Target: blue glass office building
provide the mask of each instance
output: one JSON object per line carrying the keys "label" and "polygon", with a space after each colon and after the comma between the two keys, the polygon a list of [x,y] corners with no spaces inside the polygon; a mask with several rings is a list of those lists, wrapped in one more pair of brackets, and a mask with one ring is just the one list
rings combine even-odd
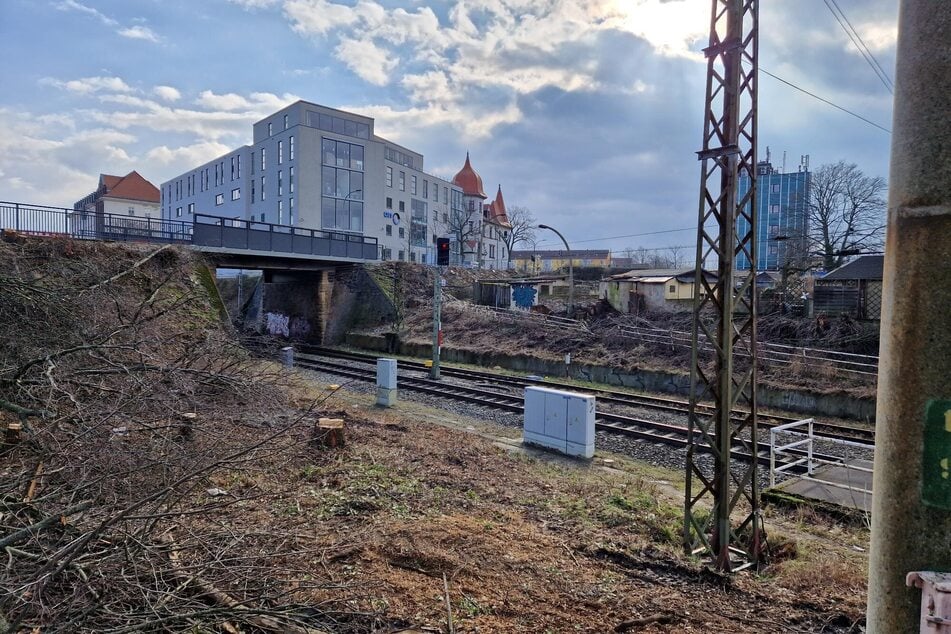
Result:
{"label": "blue glass office building", "polygon": [[[769,160],[757,163],[756,237],[757,270],[779,270],[806,251],[808,226],[808,204],[811,175],[808,169],[808,157],[803,157],[803,162],[797,172],[783,173],[774,169]],[[740,198],[750,189],[750,179],[741,175],[738,185]],[[750,270],[750,261],[743,253],[737,257],[737,269]],[[741,217],[738,223],[738,234],[743,235],[748,229],[748,224]]]}

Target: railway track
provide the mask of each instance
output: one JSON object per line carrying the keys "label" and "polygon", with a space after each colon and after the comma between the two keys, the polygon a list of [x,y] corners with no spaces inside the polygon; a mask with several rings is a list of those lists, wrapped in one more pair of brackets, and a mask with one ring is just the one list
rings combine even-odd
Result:
{"label": "railway track", "polygon": [[[404,374],[407,369],[421,371],[426,369],[420,364],[420,368],[402,368],[404,372],[399,379],[400,388],[430,395],[518,413],[523,411],[524,401],[522,396],[490,390],[483,387],[474,387],[450,384],[440,381]],[[660,443],[679,448],[687,447],[687,427],[608,412],[598,411],[596,415],[596,429],[609,433],[614,433],[655,443]],[[300,367],[372,383],[376,380],[376,368],[363,368],[321,359],[315,355],[304,354],[295,357],[295,364]],[[746,461],[752,461],[752,455],[745,451],[742,443],[736,442],[733,449],[734,455]],[[758,463],[768,467],[771,461],[767,452],[760,452],[757,458]],[[827,455],[830,460],[836,457]],[[815,453],[814,457],[823,457]]]}
{"label": "railway track", "polygon": [[[536,385],[595,395],[600,403],[616,406],[645,408],[687,415],[690,403],[680,399],[630,393],[591,387],[580,387],[574,384],[548,380],[542,381],[482,371],[442,366],[440,370],[442,375],[471,381],[478,381],[520,388]],[[844,439],[874,447],[874,431],[858,427],[828,423],[815,423],[815,436],[833,439]],[[303,346],[299,349],[305,354],[343,359],[374,365],[379,356],[310,346]],[[774,426],[799,420],[793,417],[770,414],[760,414],[758,423],[761,429],[767,430]],[[401,360],[398,366],[403,369],[428,373],[428,368],[421,362]],[[700,404],[699,409],[703,414],[713,414],[712,406]],[[739,420],[747,413],[736,409],[732,415],[735,420]]]}

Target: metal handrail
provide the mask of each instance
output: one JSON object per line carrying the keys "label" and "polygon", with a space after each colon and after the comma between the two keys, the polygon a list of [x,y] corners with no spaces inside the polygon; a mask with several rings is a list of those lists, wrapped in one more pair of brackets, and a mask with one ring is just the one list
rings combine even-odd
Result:
{"label": "metal handrail", "polygon": [[[806,464],[806,474],[798,476],[802,479],[820,483],[827,486],[853,491],[858,491],[871,495],[872,491],[867,489],[821,478],[815,476],[816,466],[824,464],[837,466],[852,471],[872,473],[874,469],[847,463],[845,459],[833,460],[815,457],[813,449],[815,439],[814,430],[815,420],[811,418],[775,426],[770,429],[770,463],[769,484],[770,488],[775,487],[777,475],[791,470],[801,465]],[[806,455],[795,460],[777,466],[777,457],[791,452],[789,450],[798,448],[806,446]],[[869,446],[863,443],[841,439],[822,437],[823,442],[869,450]],[[776,444],[779,433],[802,437],[798,440],[782,444]],[[798,430],[805,426],[806,431]]]}

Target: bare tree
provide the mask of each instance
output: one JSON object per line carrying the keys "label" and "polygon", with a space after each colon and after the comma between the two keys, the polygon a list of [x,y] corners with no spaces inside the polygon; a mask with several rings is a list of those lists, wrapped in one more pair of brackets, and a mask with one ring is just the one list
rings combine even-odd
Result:
{"label": "bare tree", "polygon": [[[457,246],[457,256],[461,265],[466,241],[480,241],[481,217],[482,210],[474,207],[466,209],[452,209],[449,215],[448,226],[448,232]],[[481,254],[477,256],[477,261],[481,261]],[[482,248],[480,243],[477,249]]]}
{"label": "bare tree", "polygon": [[854,164],[840,161],[834,164],[826,164],[813,174],[809,199],[809,216],[810,226],[809,239],[811,250],[820,256],[827,271],[840,266],[849,252],[878,248],[882,245],[885,226],[885,205],[884,196],[886,184],[883,178],[867,176]]}
{"label": "bare tree", "polygon": [[507,211],[508,218],[512,228],[504,235],[504,240],[509,254],[521,243],[532,244],[535,234],[535,229],[537,225],[537,220],[533,215],[529,208],[521,206],[512,206]]}

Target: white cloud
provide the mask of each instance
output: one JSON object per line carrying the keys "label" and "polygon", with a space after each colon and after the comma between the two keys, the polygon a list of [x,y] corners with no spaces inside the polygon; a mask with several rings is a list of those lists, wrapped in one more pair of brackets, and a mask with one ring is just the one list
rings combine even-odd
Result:
{"label": "white cloud", "polygon": [[379,47],[371,40],[366,39],[362,40],[343,37],[334,52],[335,56],[358,76],[369,83],[382,86],[389,82],[391,71],[399,64],[399,58],[394,56],[384,49]]}
{"label": "white cloud", "polygon": [[102,13],[96,9],[83,4],[75,0],[63,0],[55,5],[58,10],[65,11],[75,11],[89,15],[99,20],[106,26],[117,26],[118,22]]}
{"label": "white cloud", "polygon": [[138,39],[157,43],[160,41],[160,37],[153,31],[149,28],[141,25],[134,26],[118,30],[117,32],[120,36],[132,39]]}
{"label": "white cloud", "polygon": [[65,89],[71,92],[82,94],[93,94],[101,91],[122,92],[131,92],[133,89],[120,78],[116,77],[111,77],[95,76],[66,81],[65,82],[52,78],[45,78],[40,80],[41,84],[54,86],[60,88]]}
{"label": "white cloud", "polygon": [[234,149],[233,147],[219,142],[211,141],[202,141],[192,144],[173,148],[163,145],[152,148],[145,155],[145,159],[162,165],[171,166],[180,171],[203,164]]}
{"label": "white cloud", "polygon": [[242,6],[246,9],[261,9],[270,7],[278,4],[281,0],[229,0],[231,3]]}
{"label": "white cloud", "polygon": [[180,91],[173,87],[164,85],[160,85],[153,88],[153,93],[164,101],[172,102],[177,101],[182,97]]}
{"label": "white cloud", "polygon": [[892,49],[896,46],[898,34],[897,24],[890,22],[880,22],[874,23],[870,22],[857,25],[856,30],[870,50],[874,53],[879,53]]}

